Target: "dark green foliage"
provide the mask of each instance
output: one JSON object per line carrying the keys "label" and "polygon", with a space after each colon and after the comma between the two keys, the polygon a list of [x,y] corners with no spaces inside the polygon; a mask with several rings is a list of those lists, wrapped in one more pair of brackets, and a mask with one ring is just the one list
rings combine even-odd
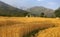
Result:
{"label": "dark green foliage", "polygon": [[56,11],[55,9],[55,13],[56,17],[60,17],[60,9],[59,7]]}
{"label": "dark green foliage", "polygon": [[44,13],[41,13],[41,17],[44,17]]}

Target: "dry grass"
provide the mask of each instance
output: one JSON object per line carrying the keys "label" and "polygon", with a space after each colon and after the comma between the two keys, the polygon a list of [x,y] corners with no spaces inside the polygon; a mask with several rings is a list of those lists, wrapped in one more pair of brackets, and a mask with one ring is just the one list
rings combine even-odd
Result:
{"label": "dry grass", "polygon": [[39,32],[37,37],[60,37],[60,27],[53,27],[55,28],[50,28]]}
{"label": "dry grass", "polygon": [[[60,19],[55,19],[55,18],[37,18],[37,17],[36,18],[32,17],[32,18],[24,18],[24,17],[2,17],[0,18],[0,37],[29,37],[31,34],[35,33],[35,30],[37,31],[38,30],[46,29],[51,27],[60,26],[60,23],[59,23],[60,22]],[[29,34],[30,34],[30,35]],[[28,36],[29,35],[29,36]]]}

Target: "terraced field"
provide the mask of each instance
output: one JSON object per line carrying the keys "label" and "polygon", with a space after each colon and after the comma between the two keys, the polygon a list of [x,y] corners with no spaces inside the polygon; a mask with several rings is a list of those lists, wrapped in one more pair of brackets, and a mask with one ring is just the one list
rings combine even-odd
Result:
{"label": "terraced field", "polygon": [[[36,17],[34,18],[34,17],[29,17],[29,18],[28,17],[0,17],[0,37],[41,37],[42,36],[42,37],[45,37],[45,34],[44,35],[41,34],[45,33],[45,31],[47,29],[47,32],[46,33],[48,33],[48,35],[51,35],[51,34],[49,34],[50,29],[52,29],[52,32],[55,32],[53,31],[53,28],[55,28],[55,27],[60,27],[60,19],[56,19],[56,18],[39,18],[39,17]],[[59,28],[56,28],[56,29],[59,29]],[[55,34],[53,34],[54,36]],[[59,33],[58,35],[60,35]],[[49,29],[49,28],[51,28]],[[44,30],[44,32],[43,31]],[[41,32],[41,33],[40,33]],[[48,36],[49,37],[49,36]]]}

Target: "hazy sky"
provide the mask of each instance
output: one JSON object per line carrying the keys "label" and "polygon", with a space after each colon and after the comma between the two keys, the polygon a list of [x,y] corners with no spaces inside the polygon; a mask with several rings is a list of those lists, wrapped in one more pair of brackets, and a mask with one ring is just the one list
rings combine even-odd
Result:
{"label": "hazy sky", "polygon": [[43,6],[51,9],[55,9],[59,7],[60,7],[60,0],[0,0],[2,1],[9,4],[14,6],[17,7],[26,7],[29,8],[27,7],[39,6]]}

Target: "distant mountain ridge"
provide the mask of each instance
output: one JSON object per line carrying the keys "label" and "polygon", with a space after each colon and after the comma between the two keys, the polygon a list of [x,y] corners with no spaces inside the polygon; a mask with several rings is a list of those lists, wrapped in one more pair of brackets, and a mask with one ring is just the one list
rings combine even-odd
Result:
{"label": "distant mountain ridge", "polygon": [[27,13],[28,15],[28,12],[17,8],[11,6],[1,1],[0,2],[0,16],[14,16],[25,17],[26,15]]}
{"label": "distant mountain ridge", "polygon": [[25,11],[31,12],[29,13],[36,15],[38,18],[42,12],[43,13],[44,13],[46,17],[55,17],[54,12],[54,10],[50,9],[40,6],[37,6],[29,8]]}
{"label": "distant mountain ridge", "polygon": [[11,16],[15,17],[13,16],[21,17],[30,16],[30,15],[34,17],[40,17],[41,13],[45,13],[43,14],[47,17],[55,17],[54,12],[54,10],[40,6],[37,6],[29,8],[26,10],[19,9],[9,5],[5,3],[0,1],[0,16]]}

